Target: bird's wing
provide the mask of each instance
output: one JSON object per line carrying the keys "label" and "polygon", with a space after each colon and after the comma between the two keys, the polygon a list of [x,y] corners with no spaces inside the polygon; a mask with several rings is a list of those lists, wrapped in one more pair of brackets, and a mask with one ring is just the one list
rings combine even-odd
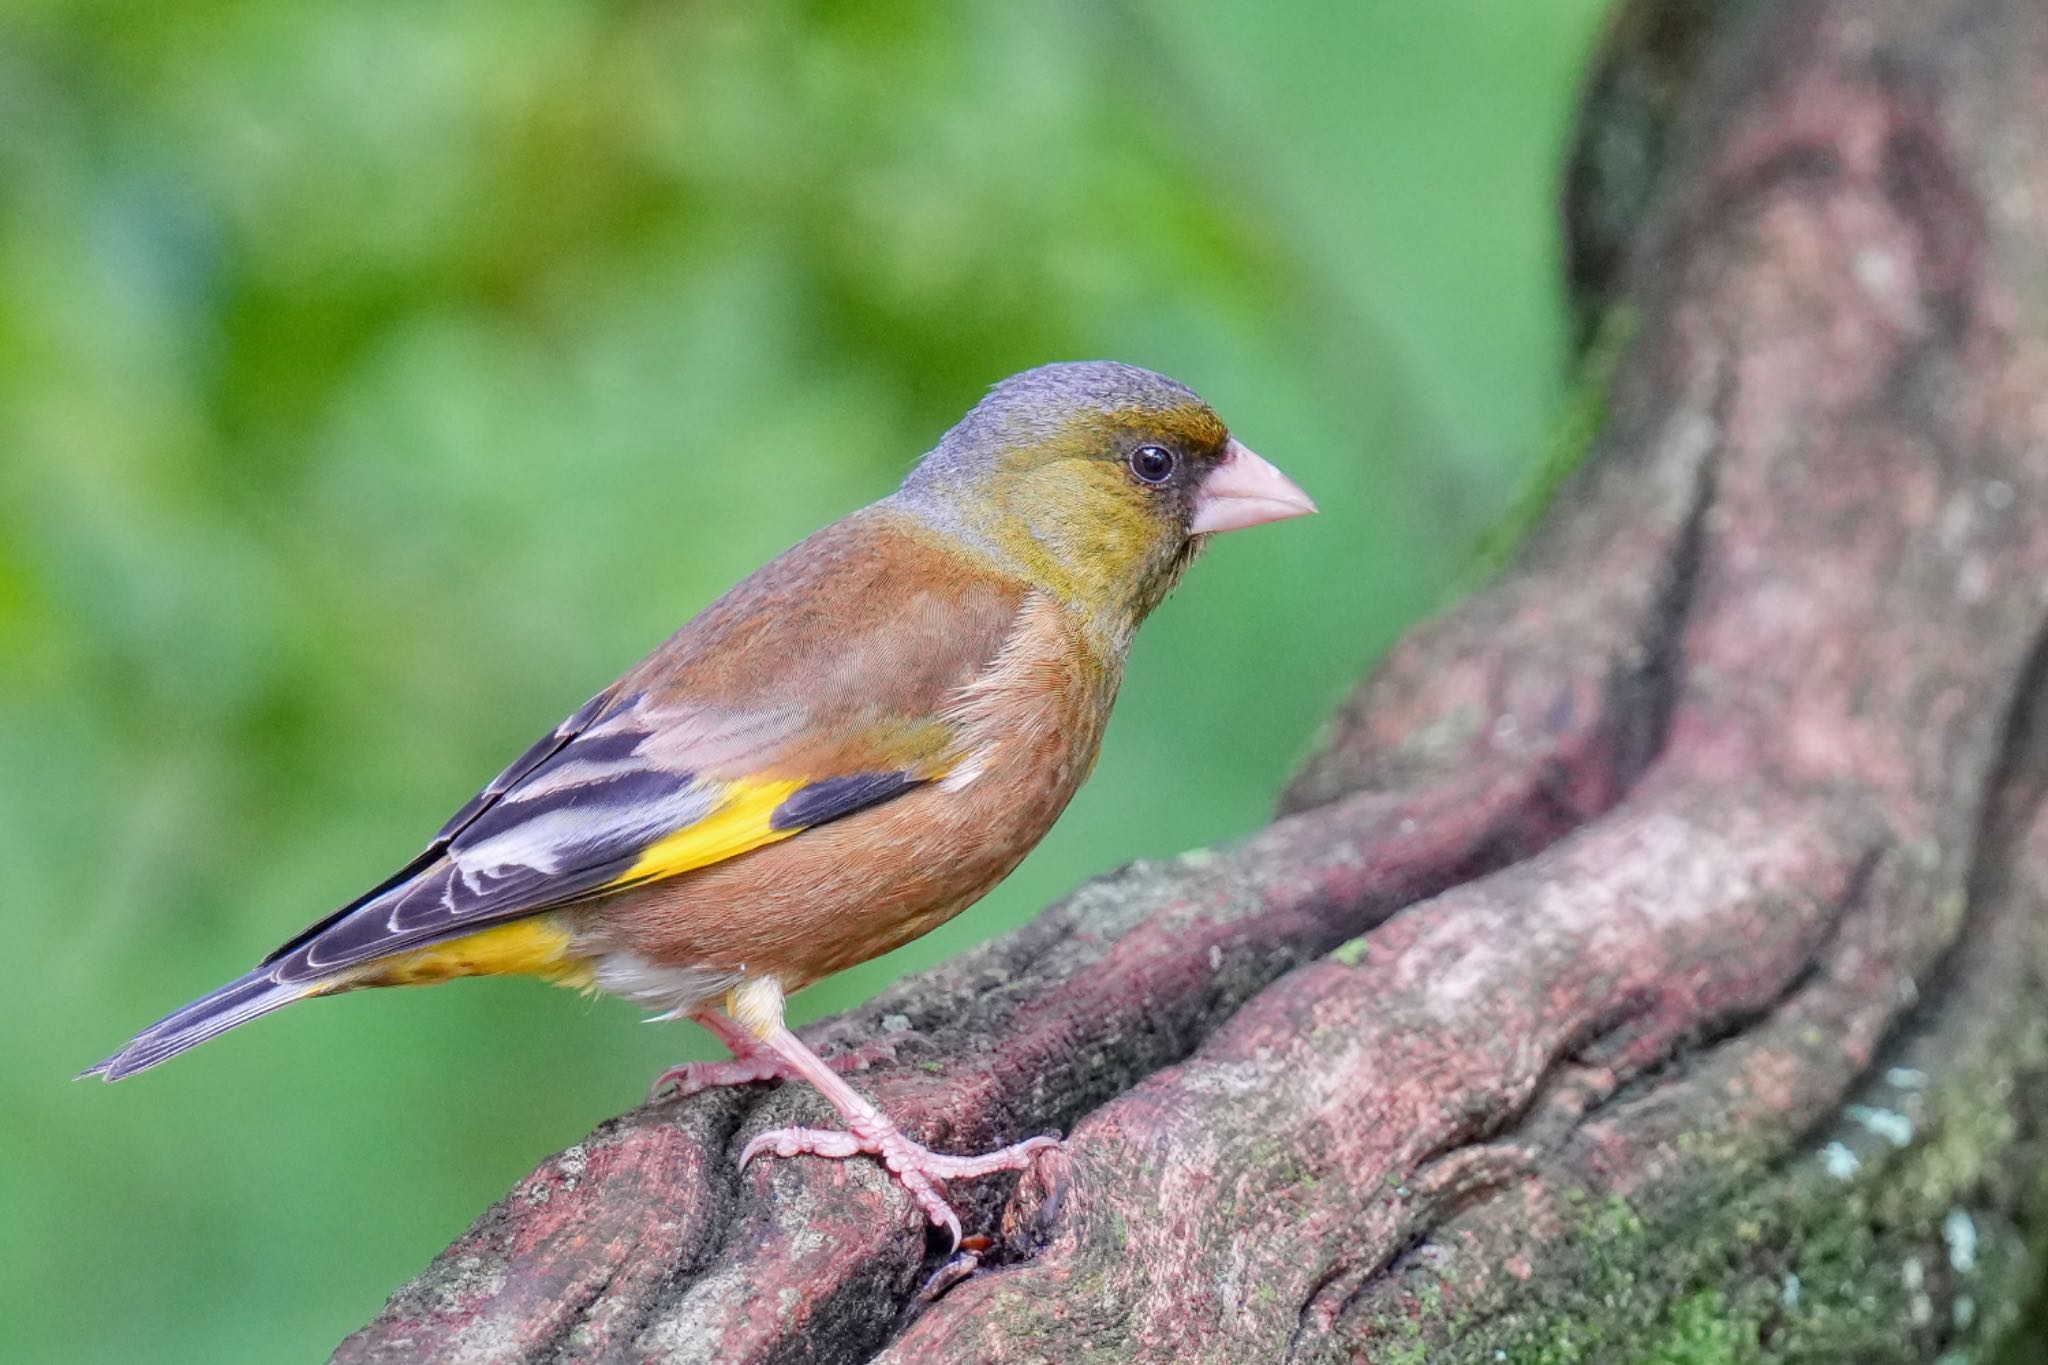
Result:
{"label": "bird's wing", "polygon": [[421,857],[279,949],[264,963],[273,982],[314,982],[385,956],[466,935],[490,925],[702,868],[883,802],[943,775],[960,756],[947,703],[993,662],[1013,627],[1021,594],[1016,589],[961,573],[942,551],[900,531],[868,525],[855,537],[833,527],[752,577],[521,756],[448,821]]}

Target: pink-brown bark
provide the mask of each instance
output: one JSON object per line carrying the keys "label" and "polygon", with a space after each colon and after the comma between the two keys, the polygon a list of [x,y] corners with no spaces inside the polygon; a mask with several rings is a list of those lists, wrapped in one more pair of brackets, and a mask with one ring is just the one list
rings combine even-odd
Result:
{"label": "pink-brown bark", "polygon": [[2048,1098],[2048,739],[2036,714],[2048,592],[2048,12],[2030,0],[1801,0],[1712,7],[1711,42],[1686,29],[1684,79],[1667,78],[1673,46],[1647,0],[1617,29],[1587,137],[1644,69],[1681,94],[1658,129],[1661,193],[1576,176],[1572,211],[1604,234],[1578,257],[1580,284],[1632,320],[1599,440],[1499,582],[1409,637],[1345,707],[1275,823],[1237,846],[1107,877],[1004,938],[811,1032],[828,1051],[899,1025],[897,1062],[861,1074],[861,1087],[931,1146],[971,1151],[1058,1128],[1070,1141],[1025,1177],[957,1194],[995,1243],[978,1272],[926,1285],[940,1253],[908,1201],[864,1163],[731,1161],[752,1134],[827,1115],[800,1089],[704,1095],[631,1112],[541,1167],[340,1349],[340,1360],[1350,1360],[1634,1357],[1700,1304],[1746,1348],[1789,1358],[1915,1359],[1988,1336],[2011,1312],[2041,1227]]}

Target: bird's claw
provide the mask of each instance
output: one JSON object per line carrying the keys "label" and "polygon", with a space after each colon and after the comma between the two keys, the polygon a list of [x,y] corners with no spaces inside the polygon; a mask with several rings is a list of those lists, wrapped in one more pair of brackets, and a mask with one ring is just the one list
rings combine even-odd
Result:
{"label": "bird's claw", "polygon": [[785,1071],[780,1061],[771,1055],[762,1056],[714,1062],[690,1062],[671,1067],[658,1076],[649,1091],[649,1102],[673,1098],[683,1098],[709,1089],[783,1079]]}
{"label": "bird's claw", "polygon": [[[683,1098],[711,1089],[789,1079],[788,1066],[772,1053],[762,1052],[724,1061],[683,1063],[665,1070],[649,1088],[649,1102]],[[878,1040],[827,1059],[827,1063],[836,1073],[861,1072],[883,1062],[893,1062],[898,1057],[894,1045],[886,1040]]]}
{"label": "bird's claw", "polygon": [[934,1152],[911,1140],[893,1125],[867,1124],[856,1121],[846,1130],[825,1130],[795,1127],[773,1130],[754,1137],[742,1151],[739,1163],[742,1169],[764,1152],[785,1158],[807,1155],[839,1160],[859,1155],[873,1155],[912,1197],[932,1224],[948,1230],[953,1251],[961,1246],[961,1223],[938,1186],[947,1180],[972,1179],[1000,1172],[1027,1169],[1038,1153],[1058,1148],[1058,1139],[1043,1135],[976,1157]]}

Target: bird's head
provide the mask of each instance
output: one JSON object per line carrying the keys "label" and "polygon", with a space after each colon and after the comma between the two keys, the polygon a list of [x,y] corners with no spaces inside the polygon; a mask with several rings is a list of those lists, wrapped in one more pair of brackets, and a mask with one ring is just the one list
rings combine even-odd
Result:
{"label": "bird's head", "polygon": [[1316,507],[1285,475],[1235,440],[1213,410],[1188,388],[1157,373],[1114,362],[1070,362],[1044,365],[1001,381],[913,470],[898,497],[945,528],[1115,628],[1132,629],[1169,591],[1209,534],[1311,513]]}

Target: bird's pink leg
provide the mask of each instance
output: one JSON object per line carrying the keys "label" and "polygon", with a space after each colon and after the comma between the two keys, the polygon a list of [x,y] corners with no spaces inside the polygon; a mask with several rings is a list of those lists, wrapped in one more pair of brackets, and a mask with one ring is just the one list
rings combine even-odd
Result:
{"label": "bird's pink leg", "polygon": [[[665,1070],[650,1087],[649,1100],[686,1097],[708,1089],[788,1079],[797,1074],[779,1057],[721,1009],[709,1008],[691,1017],[712,1033],[734,1054],[731,1061],[683,1063]],[[895,1060],[895,1047],[884,1038],[829,1059],[827,1065],[840,1072],[864,1070],[880,1062]]]}
{"label": "bird's pink leg", "polygon": [[802,1077],[823,1093],[839,1111],[848,1128],[842,1132],[793,1127],[765,1132],[750,1141],[739,1159],[742,1168],[763,1151],[782,1157],[813,1155],[837,1160],[863,1154],[874,1156],[912,1196],[931,1222],[947,1229],[957,1250],[961,1236],[960,1220],[939,1189],[940,1182],[1028,1168],[1036,1153],[1057,1148],[1057,1139],[1041,1136],[979,1156],[966,1157],[933,1152],[910,1139],[883,1113],[846,1083],[831,1064],[816,1055],[785,1027],[779,1027],[758,1045],[774,1054],[790,1075]]}

